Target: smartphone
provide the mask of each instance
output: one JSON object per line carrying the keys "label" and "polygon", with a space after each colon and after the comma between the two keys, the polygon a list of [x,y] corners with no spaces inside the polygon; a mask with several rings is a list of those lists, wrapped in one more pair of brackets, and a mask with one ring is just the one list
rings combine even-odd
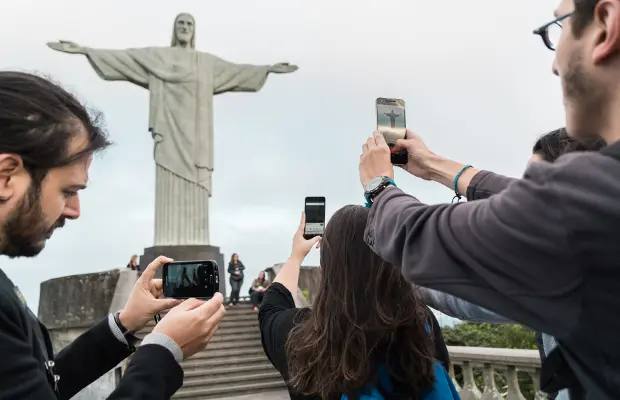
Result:
{"label": "smartphone", "polygon": [[377,131],[382,133],[388,145],[392,151],[391,156],[391,163],[398,165],[402,165],[407,164],[408,158],[407,150],[396,151],[394,148],[397,140],[406,138],[406,126],[405,101],[401,99],[385,98],[376,98]]}
{"label": "smartphone", "polygon": [[219,273],[217,261],[211,260],[203,260],[201,261],[190,261],[172,262],[164,264],[162,278],[164,297],[169,298],[181,299],[194,298],[203,300],[207,300],[212,298],[216,292],[219,292]]}
{"label": "smartphone", "polygon": [[305,197],[305,213],[306,219],[304,229],[304,238],[308,240],[316,236],[323,236],[325,227],[325,197]]}

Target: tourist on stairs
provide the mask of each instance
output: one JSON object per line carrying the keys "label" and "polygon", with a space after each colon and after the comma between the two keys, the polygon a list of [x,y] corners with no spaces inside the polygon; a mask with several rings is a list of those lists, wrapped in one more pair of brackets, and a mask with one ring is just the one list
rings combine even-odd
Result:
{"label": "tourist on stairs", "polygon": [[231,287],[230,302],[229,306],[235,306],[239,301],[239,296],[241,288],[243,284],[244,274],[244,270],[245,268],[242,262],[240,261],[237,253],[234,253],[232,256],[228,266],[228,273],[231,275],[229,280]]}
{"label": "tourist on stairs", "polygon": [[263,302],[264,294],[269,286],[269,282],[266,278],[264,271],[260,271],[258,278],[255,279],[252,284],[249,291],[250,297],[253,307],[253,311],[258,311],[258,307]]}

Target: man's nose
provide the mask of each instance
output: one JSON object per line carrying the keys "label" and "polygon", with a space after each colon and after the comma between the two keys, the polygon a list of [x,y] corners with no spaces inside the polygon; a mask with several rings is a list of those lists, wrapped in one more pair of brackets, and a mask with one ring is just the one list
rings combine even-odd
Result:
{"label": "man's nose", "polygon": [[552,64],[552,73],[557,76],[559,76],[559,74],[557,68],[557,62],[555,57]]}
{"label": "man's nose", "polygon": [[79,195],[74,195],[76,196],[71,197],[67,200],[63,214],[65,218],[73,220],[80,218],[80,204]]}

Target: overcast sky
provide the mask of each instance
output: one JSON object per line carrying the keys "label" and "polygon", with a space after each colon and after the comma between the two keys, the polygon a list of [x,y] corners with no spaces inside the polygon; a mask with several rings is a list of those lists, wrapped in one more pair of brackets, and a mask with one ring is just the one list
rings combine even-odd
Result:
{"label": "overcast sky", "polygon": [[[379,1],[340,0],[184,1],[130,1],[24,0],[0,2],[0,68],[45,72],[105,114],[114,146],[93,162],[88,189],[82,193],[82,217],[55,233],[42,254],[35,259],[2,260],[1,267],[22,290],[32,308],[37,310],[39,283],[50,278],[125,267],[131,255],[152,245],[154,222],[154,167],[151,137],[147,130],[148,91],[124,82],[107,82],[98,78],[84,56],[53,52],[44,43],[61,39],[96,48],[119,48],[169,45],[175,14],[187,11],[196,17],[197,49],[237,63],[270,64],[283,61],[297,64],[301,69],[289,75],[271,75],[260,93],[218,95],[215,100],[215,170],[210,211],[211,241],[228,257],[236,251],[248,269],[242,294],[257,271],[287,258],[305,196],[326,196],[328,216],[346,204],[364,203],[358,175],[358,160],[362,144],[375,128],[375,97],[405,98],[408,127],[420,134],[434,152],[514,177],[521,175],[533,143],[540,134],[563,125],[564,115],[559,80],[551,74],[552,54],[531,31],[552,18],[554,0],[401,0]],[[395,178],[400,187],[428,203],[449,202],[453,196],[447,188],[418,180],[398,170]],[[310,266],[319,264],[316,250],[305,261]]]}

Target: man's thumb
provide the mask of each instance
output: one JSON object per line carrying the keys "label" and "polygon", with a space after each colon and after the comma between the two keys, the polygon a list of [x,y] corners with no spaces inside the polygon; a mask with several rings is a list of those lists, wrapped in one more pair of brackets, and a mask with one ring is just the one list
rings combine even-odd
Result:
{"label": "man's thumb", "polygon": [[399,150],[407,148],[407,140],[405,139],[398,139],[395,144],[394,148],[397,150]]}

